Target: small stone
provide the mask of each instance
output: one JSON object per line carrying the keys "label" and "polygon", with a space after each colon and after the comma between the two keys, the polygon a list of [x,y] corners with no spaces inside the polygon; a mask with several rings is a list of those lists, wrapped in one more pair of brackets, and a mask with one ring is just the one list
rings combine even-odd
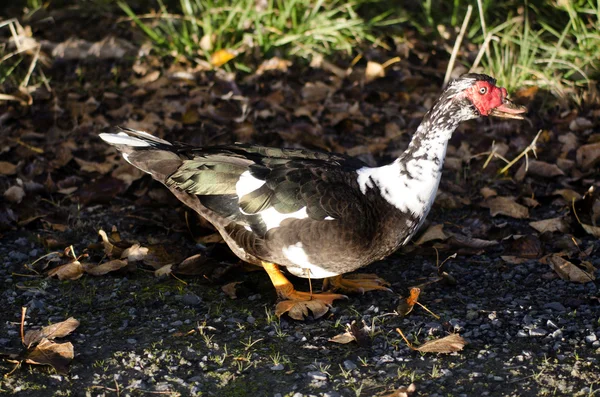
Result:
{"label": "small stone", "polygon": [[598,340],[597,336],[594,334],[590,334],[585,337],[585,341],[590,344]]}
{"label": "small stone", "polygon": [[256,319],[252,316],[248,316],[246,320],[248,323],[253,324],[255,323]]}
{"label": "small stone", "polygon": [[171,326],[175,327],[179,327],[179,326],[183,325],[183,322],[180,320],[178,320],[171,323]]}
{"label": "small stone", "polygon": [[184,305],[195,306],[199,305],[202,301],[200,297],[194,294],[187,294],[182,297],[182,301]]}
{"label": "small stone", "polygon": [[308,377],[314,380],[322,381],[327,380],[327,375],[322,372],[318,371],[311,371],[307,373]]}
{"label": "small stone", "polygon": [[529,331],[529,335],[535,337],[540,336],[544,336],[548,334],[548,333],[549,332],[542,328],[534,328],[530,330]]}
{"label": "small stone", "polygon": [[550,309],[555,311],[562,312],[566,311],[566,308],[559,302],[548,302],[550,303],[546,303],[543,307],[546,309]]}
{"label": "small stone", "polygon": [[466,315],[466,319],[469,321],[471,321],[476,319],[480,316],[479,315],[478,311],[474,310],[468,310]]}
{"label": "small stone", "polygon": [[357,365],[353,362],[350,360],[345,360],[343,363],[344,366],[346,370],[350,371],[356,369],[357,367]]}
{"label": "small stone", "polygon": [[516,336],[520,338],[523,338],[528,336],[528,335],[524,330],[520,330],[518,331]]}
{"label": "small stone", "polygon": [[276,371],[280,371],[284,369],[284,365],[280,363],[275,365],[274,365],[270,367],[271,370]]}
{"label": "small stone", "polygon": [[128,344],[136,344],[137,342],[137,340],[132,338],[130,338],[126,340]]}

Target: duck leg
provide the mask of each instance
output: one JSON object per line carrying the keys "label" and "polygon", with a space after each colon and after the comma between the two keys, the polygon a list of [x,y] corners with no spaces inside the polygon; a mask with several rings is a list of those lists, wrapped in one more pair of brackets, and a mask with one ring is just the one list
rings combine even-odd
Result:
{"label": "duck leg", "polygon": [[268,274],[278,294],[282,301],[277,304],[275,313],[279,316],[287,312],[290,317],[297,320],[303,320],[308,314],[308,310],[312,311],[314,318],[318,318],[323,316],[328,311],[334,300],[339,299],[347,299],[345,295],[330,293],[317,293],[296,291],[291,283],[283,274],[280,270],[278,265],[266,262],[262,262],[262,266]]}
{"label": "duck leg", "polygon": [[384,290],[392,293],[392,290],[386,287],[390,285],[388,282],[374,274],[369,274],[355,273],[345,276],[345,277],[341,275],[324,279],[323,286],[323,290],[338,291],[338,290],[347,293],[363,293],[374,290]]}

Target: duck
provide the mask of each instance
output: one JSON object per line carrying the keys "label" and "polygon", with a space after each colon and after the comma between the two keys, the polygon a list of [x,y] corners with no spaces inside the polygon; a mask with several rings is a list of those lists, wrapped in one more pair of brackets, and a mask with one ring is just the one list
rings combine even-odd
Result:
{"label": "duck", "polygon": [[[411,240],[426,218],[433,204],[440,181],[448,143],[453,133],[463,121],[490,116],[512,119],[523,119],[527,109],[510,101],[506,89],[496,85],[496,80],[488,75],[469,73],[454,80],[446,87],[422,120],[405,151],[388,164],[372,167],[356,158],[340,154],[292,148],[278,148],[238,143],[227,145],[200,147],[172,143],[143,131],[118,127],[112,132],[99,134],[100,138],[117,149],[126,161],[165,185],[179,200],[213,225],[234,254],[243,261],[262,267],[267,273],[280,299],[275,311],[278,316],[287,313],[292,319],[303,320],[311,314],[317,319],[328,312],[335,300],[347,298],[346,293],[389,290],[387,282],[374,274],[350,273],[386,257]],[[300,291],[296,290],[282,270],[297,277],[310,279],[323,279],[323,291]]]}

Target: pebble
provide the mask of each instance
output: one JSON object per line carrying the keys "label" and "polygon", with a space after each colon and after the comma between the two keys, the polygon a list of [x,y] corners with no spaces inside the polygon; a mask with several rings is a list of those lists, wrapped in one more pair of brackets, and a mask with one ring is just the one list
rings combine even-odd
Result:
{"label": "pebble", "polygon": [[325,373],[318,371],[311,371],[307,373],[307,375],[308,377],[314,380],[322,381],[327,380],[327,376]]}
{"label": "pebble", "polygon": [[597,336],[594,334],[590,334],[585,337],[585,341],[590,344],[598,340]]}
{"label": "pebble", "polygon": [[284,369],[284,365],[280,363],[275,365],[274,365],[270,367],[271,370],[276,371],[280,371]]}
{"label": "pebble", "polygon": [[353,362],[350,360],[345,360],[343,363],[345,369],[349,371],[353,370],[357,368],[357,365]]}
{"label": "pebble", "polygon": [[195,306],[199,305],[202,301],[200,297],[194,294],[187,294],[182,297],[182,301],[184,305]]}
{"label": "pebble", "polygon": [[555,311],[562,312],[566,311],[566,308],[559,302],[551,302],[544,304],[543,308],[548,309],[554,310]]}
{"label": "pebble", "polygon": [[536,337],[537,336],[544,336],[548,334],[548,333],[549,332],[542,328],[534,328],[530,330],[529,331],[529,335],[532,336]]}
{"label": "pebble", "polygon": [[467,310],[466,317],[465,315],[466,320],[471,321],[476,319],[480,316],[479,315],[478,311],[474,310],[469,310],[468,312]]}

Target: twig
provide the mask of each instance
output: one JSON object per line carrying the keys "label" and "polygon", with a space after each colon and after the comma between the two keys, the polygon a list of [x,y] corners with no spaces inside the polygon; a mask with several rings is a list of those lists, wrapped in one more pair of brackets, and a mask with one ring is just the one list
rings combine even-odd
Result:
{"label": "twig", "polygon": [[29,80],[34,70],[38,60],[41,48],[41,45],[38,45],[28,70],[27,74],[19,86],[24,88],[28,86],[29,82]]}
{"label": "twig", "polygon": [[20,328],[20,332],[21,336],[22,344],[25,345],[24,334],[24,323],[27,310],[27,307],[22,307],[22,312]]}
{"label": "twig", "polygon": [[444,80],[444,86],[446,86],[450,78],[451,73],[454,67],[455,60],[464,36],[472,11],[473,6],[469,4],[465,18],[461,27],[461,29],[455,43],[450,59],[446,72]]}
{"label": "twig", "polygon": [[405,336],[401,330],[400,328],[396,328],[396,330],[404,340],[409,348],[413,350],[417,350],[412,344]]}
{"label": "twig", "polygon": [[473,63],[472,67],[470,68],[469,72],[473,72],[479,65],[484,53],[488,56],[488,60],[490,59],[489,50],[489,42],[492,40],[499,41],[499,38],[490,33],[485,37],[485,39],[480,49],[476,58]]}
{"label": "twig", "polygon": [[[487,40],[487,31],[484,14],[483,9],[482,0],[477,0],[478,7],[481,25],[483,34],[486,38]],[[489,52],[489,48],[485,45],[484,46],[485,52],[488,60],[492,60]]]}
{"label": "twig", "polygon": [[502,174],[509,170],[518,160],[519,160],[524,156],[526,156],[526,172],[528,168],[528,159],[527,155],[529,151],[533,152],[537,159],[536,148],[536,143],[542,131],[543,130],[540,130],[535,137],[531,143],[514,159],[498,172],[498,174]]}

